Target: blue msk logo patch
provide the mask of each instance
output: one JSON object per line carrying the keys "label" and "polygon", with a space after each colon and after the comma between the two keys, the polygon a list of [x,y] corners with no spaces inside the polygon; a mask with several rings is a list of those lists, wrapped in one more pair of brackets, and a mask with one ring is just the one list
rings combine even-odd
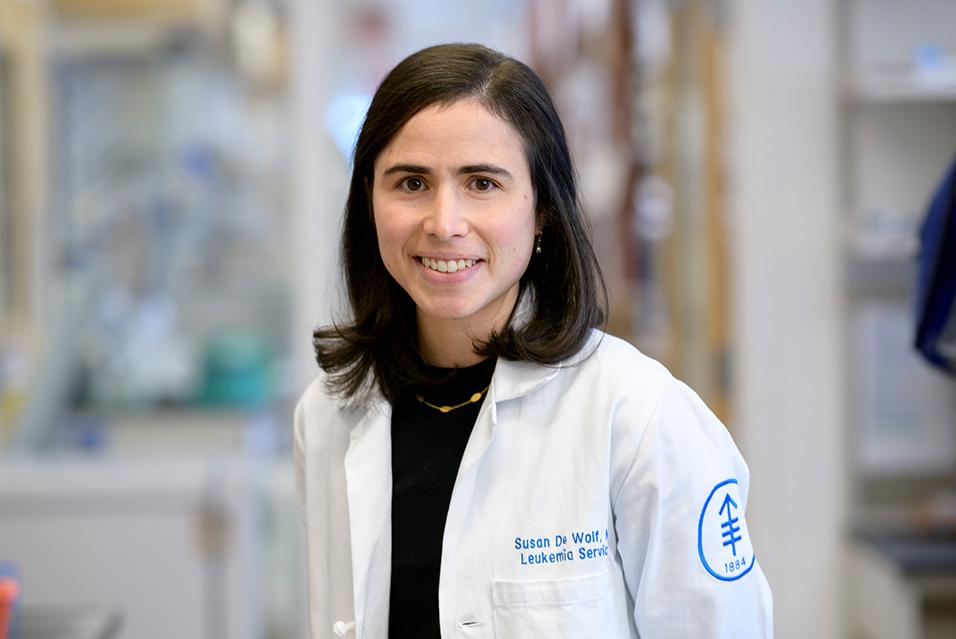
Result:
{"label": "blue msk logo patch", "polygon": [[705,502],[701,511],[698,528],[698,550],[703,567],[713,576],[722,581],[734,581],[746,575],[753,567],[755,558],[743,512],[743,502],[740,496],[739,485],[737,479],[728,479],[717,484],[710,493]]}

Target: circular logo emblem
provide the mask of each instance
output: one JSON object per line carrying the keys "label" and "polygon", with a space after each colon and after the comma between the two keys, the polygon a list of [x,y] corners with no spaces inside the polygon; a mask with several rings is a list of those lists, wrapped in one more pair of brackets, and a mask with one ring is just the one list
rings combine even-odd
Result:
{"label": "circular logo emblem", "polygon": [[734,479],[728,479],[717,484],[710,493],[703,505],[698,526],[698,551],[703,566],[714,577],[723,581],[733,581],[746,575],[753,567],[755,558],[743,513],[738,481]]}

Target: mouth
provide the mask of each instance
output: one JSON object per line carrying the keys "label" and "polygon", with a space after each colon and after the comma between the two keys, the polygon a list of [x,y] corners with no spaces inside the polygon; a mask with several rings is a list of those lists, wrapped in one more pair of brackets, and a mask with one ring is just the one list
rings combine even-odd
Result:
{"label": "mouth", "polygon": [[483,260],[473,259],[439,259],[422,256],[416,256],[416,259],[424,266],[430,270],[442,273],[454,273],[466,270],[472,268]]}

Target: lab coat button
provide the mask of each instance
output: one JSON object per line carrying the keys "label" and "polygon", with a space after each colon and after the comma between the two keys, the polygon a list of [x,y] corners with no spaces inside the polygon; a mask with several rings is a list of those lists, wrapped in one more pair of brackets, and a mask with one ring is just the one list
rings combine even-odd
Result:
{"label": "lab coat button", "polygon": [[333,626],[333,633],[338,637],[344,637],[351,631],[355,628],[355,622],[353,621],[347,623],[343,621],[337,621]]}

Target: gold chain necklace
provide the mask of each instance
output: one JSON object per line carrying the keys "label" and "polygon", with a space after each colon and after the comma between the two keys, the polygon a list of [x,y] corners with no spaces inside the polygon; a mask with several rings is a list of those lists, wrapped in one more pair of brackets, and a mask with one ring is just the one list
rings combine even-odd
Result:
{"label": "gold chain necklace", "polygon": [[415,395],[416,400],[425,405],[433,409],[443,413],[447,413],[463,407],[470,404],[479,402],[483,396],[490,388],[490,384],[482,390],[474,394],[467,400],[458,404],[450,406],[448,405],[438,405],[428,402],[420,393]]}

